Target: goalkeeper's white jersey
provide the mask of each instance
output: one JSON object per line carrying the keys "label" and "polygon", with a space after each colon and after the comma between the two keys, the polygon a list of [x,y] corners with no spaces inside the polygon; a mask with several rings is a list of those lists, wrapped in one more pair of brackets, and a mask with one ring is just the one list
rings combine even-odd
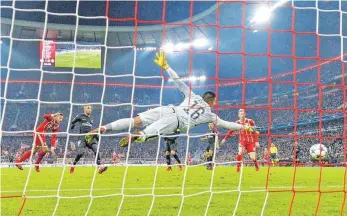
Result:
{"label": "goalkeeper's white jersey", "polygon": [[193,127],[200,124],[212,122],[216,121],[216,116],[215,114],[211,112],[211,109],[209,105],[204,101],[202,97],[191,92],[191,93],[190,97],[186,97],[183,102],[178,106],[180,107],[175,107],[181,128],[185,128],[189,127]]}

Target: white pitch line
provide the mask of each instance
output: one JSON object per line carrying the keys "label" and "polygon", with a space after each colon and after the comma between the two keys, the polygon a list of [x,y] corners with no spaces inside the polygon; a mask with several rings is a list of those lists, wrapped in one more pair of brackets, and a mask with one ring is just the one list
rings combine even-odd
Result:
{"label": "white pitch line", "polygon": [[[79,188],[77,189],[61,189],[60,192],[66,192],[85,191],[90,191],[90,188]],[[154,189],[161,190],[181,190],[181,187],[157,187]],[[26,190],[29,192],[57,192],[57,190],[55,189],[43,189],[39,190]],[[211,188],[209,187],[187,187],[184,189],[189,190],[207,190]],[[116,190],[120,190],[123,188],[94,188],[93,191],[99,191]],[[272,187],[268,187],[268,189],[288,189],[293,188],[290,186],[276,186]],[[8,193],[23,192],[23,190],[2,190],[1,193]],[[124,190],[152,190],[152,188],[124,188]],[[226,189],[230,190],[232,188],[228,187],[213,187],[214,190],[211,192],[215,192],[215,190],[226,190]],[[343,187],[343,185],[330,185],[325,187],[329,188],[336,188]],[[317,187],[315,186],[295,186],[296,189],[301,188],[306,188]],[[252,189],[265,189],[265,187],[249,187]]]}

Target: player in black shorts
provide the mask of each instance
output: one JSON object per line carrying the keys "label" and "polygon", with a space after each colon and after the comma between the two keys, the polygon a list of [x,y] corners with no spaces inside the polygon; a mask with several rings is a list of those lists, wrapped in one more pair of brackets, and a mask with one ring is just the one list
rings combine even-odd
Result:
{"label": "player in black shorts", "polygon": [[[166,171],[172,171],[171,162],[171,155],[174,157],[178,164],[181,164],[181,162],[178,157],[177,152],[177,145],[176,141],[178,137],[179,136],[174,136],[172,137],[164,137],[164,139],[166,146],[166,159],[168,167],[167,166]],[[180,133],[180,131],[178,128],[174,133],[173,135],[176,135]],[[182,165],[178,165],[179,171],[183,170],[182,169]]]}
{"label": "player in black shorts", "polygon": [[204,154],[204,156],[208,163],[207,164],[207,169],[209,170],[213,170],[213,162],[212,164],[214,153],[214,149],[216,141],[217,138],[217,147],[219,147],[217,132],[215,128],[213,123],[209,123],[208,125],[209,129],[208,133],[212,133],[200,139],[203,140],[207,140],[208,142],[208,146],[206,147],[206,151]]}
{"label": "player in black shorts", "polygon": [[[101,165],[101,162],[99,154],[97,154],[97,147],[99,138],[98,135],[88,136],[87,138],[83,137],[83,138],[79,140],[78,145],[79,148],[78,153],[72,165],[76,165],[81,158],[83,157],[84,153],[84,148],[87,148],[93,151],[94,154],[97,158],[97,165]],[[81,124],[80,125],[80,134],[91,132],[93,121],[91,118],[92,106],[90,105],[86,105],[82,108],[84,108],[84,113],[78,115],[72,120],[71,125],[71,129],[74,129],[77,123]],[[107,167],[101,166],[98,171],[100,174],[107,170]],[[74,166],[71,166],[70,171],[70,173],[73,173],[75,168]]]}

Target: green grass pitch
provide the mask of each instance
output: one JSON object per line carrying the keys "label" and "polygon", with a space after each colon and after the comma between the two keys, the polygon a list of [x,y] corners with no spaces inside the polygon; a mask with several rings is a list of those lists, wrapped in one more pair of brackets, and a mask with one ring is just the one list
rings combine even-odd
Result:
{"label": "green grass pitch", "polygon": [[[93,50],[87,51],[78,51],[78,49],[76,53],[75,66],[77,68],[101,68],[101,51],[91,51]],[[56,60],[55,67],[63,67],[72,68],[73,66],[74,54],[72,53],[60,53],[62,54],[57,53],[56,56]]]}
{"label": "green grass pitch", "polygon": [[[238,189],[240,176],[232,166],[219,166],[215,169],[213,183],[211,184],[212,172],[201,166],[185,168],[182,172],[178,172],[176,167],[170,172],[165,172],[163,167],[159,167],[156,179],[155,178],[155,167],[137,167],[128,167],[124,189],[125,198],[120,210],[120,215],[147,215],[153,200],[152,192],[157,195],[169,195],[167,196],[155,196],[153,207],[150,215],[177,215],[182,201],[182,182],[186,171],[183,205],[181,215],[204,215],[210,199],[207,215],[233,215],[239,195]],[[265,201],[264,215],[288,215],[290,204],[293,197],[293,192],[269,192],[268,194],[264,191],[268,172],[268,167],[262,167],[260,171],[256,172],[253,167],[244,167],[240,187],[242,191],[236,212],[238,216],[246,216],[260,215]],[[63,168],[43,168],[39,174],[32,169],[27,188],[27,198],[21,215],[52,215],[57,202],[57,190]],[[91,201],[89,195],[95,168],[91,167],[77,167],[74,174],[69,174],[67,166],[59,193],[61,197],[56,214],[63,216],[84,216]],[[97,174],[94,183],[93,198],[88,215],[100,215],[104,216],[115,215],[120,205],[122,196],[114,194],[121,194],[125,167],[110,167],[104,174]],[[319,192],[304,192],[318,189],[319,185],[320,167],[298,167],[296,169],[295,182],[296,192],[294,197],[291,215],[308,216],[314,215],[319,198]],[[341,207],[346,200],[344,190],[345,168],[326,168],[321,169],[321,177],[320,187],[322,192],[319,203],[318,215],[340,215]],[[3,198],[4,196],[21,195],[29,172],[29,167],[22,171],[15,168],[1,168],[1,214],[6,216],[17,215],[24,198]],[[270,167],[268,184],[270,190],[290,190],[292,185],[295,167]],[[342,214],[347,215],[347,202]],[[35,196],[54,196],[45,198],[35,198]],[[81,198],[70,199],[74,196],[86,196]],[[155,190],[151,191],[155,182]],[[210,185],[213,192],[211,198]],[[329,191],[333,193],[323,193]]]}

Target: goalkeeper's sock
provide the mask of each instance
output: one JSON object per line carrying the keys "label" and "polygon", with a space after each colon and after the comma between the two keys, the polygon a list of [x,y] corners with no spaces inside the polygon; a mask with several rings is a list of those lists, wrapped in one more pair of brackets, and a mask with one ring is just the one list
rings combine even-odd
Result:
{"label": "goalkeeper's sock", "polygon": [[40,163],[45,155],[47,153],[42,150],[38,153],[38,157],[35,163],[36,164],[40,164]]}
{"label": "goalkeeper's sock", "polygon": [[174,154],[173,156],[178,163],[181,164],[181,161],[179,159],[177,154]]}
{"label": "goalkeeper's sock", "polygon": [[107,130],[106,131],[110,130],[114,131],[112,130],[122,130],[128,128],[130,126],[132,129],[134,126],[134,119],[132,118],[123,118],[125,119],[120,119],[111,123],[108,124],[103,127]]}
{"label": "goalkeeper's sock", "polygon": [[166,160],[168,167],[171,163],[170,155],[166,155]]}
{"label": "goalkeeper's sock", "polygon": [[32,151],[30,150],[26,152],[18,162],[22,162],[29,158],[30,158],[30,157],[32,153]]}

